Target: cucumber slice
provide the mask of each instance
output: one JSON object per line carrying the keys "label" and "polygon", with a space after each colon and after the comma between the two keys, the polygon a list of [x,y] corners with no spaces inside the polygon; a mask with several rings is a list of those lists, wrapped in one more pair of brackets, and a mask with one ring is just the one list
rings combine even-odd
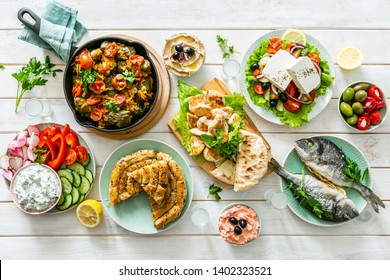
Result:
{"label": "cucumber slice", "polygon": [[92,185],[93,179],[93,174],[91,170],[87,169],[86,168],[86,172],[85,176],[89,181]]}
{"label": "cucumber slice", "polygon": [[280,100],[279,99],[276,107],[277,110],[281,112],[282,110],[283,112],[284,107],[282,101]]}
{"label": "cucumber slice", "polygon": [[84,202],[85,195],[81,194],[80,193],[79,199],[77,203],[78,204],[82,202],[83,200]]}
{"label": "cucumber slice", "polygon": [[73,171],[75,171],[79,173],[79,174],[84,176],[85,174],[85,168],[81,163],[77,162],[74,163],[70,165],[69,164],[67,168]]}
{"label": "cucumber slice", "polygon": [[271,82],[265,77],[259,80],[261,83],[266,83]]}
{"label": "cucumber slice", "polygon": [[90,156],[88,153],[87,160],[86,161],[81,163],[83,166],[87,166],[90,162],[91,161]]}
{"label": "cucumber slice", "polygon": [[72,171],[72,172],[74,179],[73,186],[78,187],[80,186],[81,182],[81,178],[79,173],[75,171]]}
{"label": "cucumber slice", "polygon": [[61,193],[60,199],[59,200],[57,204],[55,205],[58,206],[62,205],[65,201],[65,197],[64,193]]}
{"label": "cucumber slice", "polygon": [[66,169],[67,166],[63,163],[60,165],[60,169]]}
{"label": "cucumber slice", "polygon": [[271,59],[271,57],[267,55],[268,56],[263,56],[260,60],[258,64],[260,65],[264,65],[268,63],[267,62]]}
{"label": "cucumber slice", "polygon": [[72,196],[69,192],[69,194],[65,194],[65,200],[63,204],[59,206],[56,206],[56,210],[57,209],[61,211],[68,209],[72,204],[73,198],[72,200]]}
{"label": "cucumber slice", "polygon": [[62,185],[62,191],[67,194],[70,194],[72,190],[73,187],[69,180],[65,177],[60,176],[60,180]]}
{"label": "cucumber slice", "polygon": [[81,183],[79,189],[79,190],[81,194],[85,194],[88,193],[89,190],[91,186],[91,184],[88,179],[84,176],[81,175]]}
{"label": "cucumber slice", "polygon": [[64,177],[68,179],[71,184],[75,183],[74,182],[74,178],[72,174],[72,171],[67,169],[61,169],[57,171],[57,173],[60,177]]}
{"label": "cucumber slice", "polygon": [[267,89],[264,95],[264,97],[266,100],[270,100],[270,89]]}
{"label": "cucumber slice", "polygon": [[78,203],[80,196],[80,194],[77,188],[75,187],[73,187],[72,190],[71,195],[72,193],[72,204],[74,204]]}

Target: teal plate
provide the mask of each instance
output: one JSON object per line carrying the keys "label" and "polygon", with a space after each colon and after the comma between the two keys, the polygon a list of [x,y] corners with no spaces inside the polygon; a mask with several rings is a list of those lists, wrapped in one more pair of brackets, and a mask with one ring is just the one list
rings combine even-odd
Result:
{"label": "teal plate", "polygon": [[[287,188],[287,183],[281,178],[281,186],[282,190],[287,196],[289,208],[300,218],[309,223],[319,226],[335,226],[343,224],[347,222],[335,222],[323,220],[314,215],[308,210],[300,205],[298,201],[295,199],[291,190]],[[341,148],[345,155],[357,163],[362,173],[367,167],[369,171],[366,181],[364,182],[367,187],[371,188],[371,172],[367,161],[363,154],[353,145],[345,140],[332,136],[319,136],[332,142],[340,148]],[[302,168],[304,165],[293,148],[289,153],[283,163],[283,167],[288,171],[294,173],[302,174]],[[367,204],[366,200],[362,197],[358,191],[354,189],[349,189],[347,192],[347,197],[352,200],[355,205],[360,214]],[[305,168],[304,170],[305,174],[312,174]]]}
{"label": "teal plate", "polygon": [[[103,165],[99,182],[99,189],[102,202],[104,208],[110,216],[117,224],[130,231],[142,234],[154,234],[170,228],[177,224],[185,214],[189,208],[193,197],[193,181],[189,166],[182,156],[175,149],[163,142],[151,139],[140,139],[131,141],[120,146],[112,152]],[[112,171],[119,159],[128,154],[130,154],[143,149],[151,149],[155,151],[167,153],[177,162],[182,169],[186,179],[187,187],[187,197],[185,205],[180,216],[174,221],[166,225],[165,229],[155,229],[152,218],[152,211],[146,193],[142,192],[138,195],[121,202],[115,206],[109,206],[110,201],[109,194],[109,188]]]}

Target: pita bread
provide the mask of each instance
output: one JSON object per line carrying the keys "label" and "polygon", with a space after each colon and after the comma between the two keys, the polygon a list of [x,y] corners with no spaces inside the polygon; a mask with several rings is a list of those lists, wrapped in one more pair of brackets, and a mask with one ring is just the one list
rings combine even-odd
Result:
{"label": "pita bread", "polygon": [[228,160],[226,160],[218,167],[212,171],[211,172],[217,179],[230,185],[234,185],[235,181],[235,171],[236,167],[234,163],[232,161]]}
{"label": "pita bread", "polygon": [[239,144],[238,149],[237,157],[235,178],[234,189],[236,192],[241,191],[248,189],[257,184],[260,179],[264,176],[267,170],[268,166],[268,152],[266,147],[261,137],[256,134],[249,132],[245,130],[240,130],[239,134],[244,140]]}

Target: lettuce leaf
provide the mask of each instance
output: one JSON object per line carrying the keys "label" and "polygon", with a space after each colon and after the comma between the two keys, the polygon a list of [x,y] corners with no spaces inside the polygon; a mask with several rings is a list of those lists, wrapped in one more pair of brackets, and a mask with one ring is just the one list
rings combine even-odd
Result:
{"label": "lettuce leaf", "polygon": [[239,117],[244,117],[245,115],[245,111],[243,110],[243,106],[246,105],[246,101],[244,96],[238,93],[234,92],[234,94],[230,96],[225,96],[225,105],[229,107],[233,108],[233,113],[236,113],[241,116]]}
{"label": "lettuce leaf", "polygon": [[[265,109],[272,110],[275,115],[278,116],[281,122],[293,128],[302,126],[303,122],[310,123],[308,115],[312,110],[316,103],[314,102],[309,105],[303,105],[297,113],[293,113],[283,108],[283,110],[279,111],[275,108],[270,106],[270,101],[265,99],[264,95],[259,95],[255,93],[253,87],[256,80],[250,68],[251,64],[258,63],[267,51],[270,40],[267,40],[260,43],[259,47],[250,55],[247,61],[247,67],[245,71],[246,79],[246,87],[249,93],[251,99],[254,104],[260,106]],[[324,95],[326,93],[326,89],[332,84],[334,77],[330,75],[330,70],[328,61],[322,59],[319,66],[323,69],[321,77],[321,82],[320,86],[316,91],[316,96]],[[305,51],[306,53],[313,52],[319,55],[321,55],[317,47],[308,43],[307,42]],[[286,41],[282,40],[282,46],[285,47]]]}

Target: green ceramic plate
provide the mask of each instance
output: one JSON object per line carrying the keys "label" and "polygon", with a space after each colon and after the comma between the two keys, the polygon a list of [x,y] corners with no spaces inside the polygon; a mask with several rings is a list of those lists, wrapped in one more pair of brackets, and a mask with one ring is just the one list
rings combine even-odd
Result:
{"label": "green ceramic plate", "polygon": [[[142,234],[152,234],[157,233],[172,227],[183,217],[189,208],[193,194],[193,181],[189,166],[181,155],[172,147],[160,141],[149,139],[140,139],[128,142],[119,147],[108,157],[103,166],[100,177],[99,184],[100,194],[103,206],[112,219],[118,224],[124,228],[130,231]],[[187,196],[186,203],[179,218],[169,224],[162,230],[156,229],[153,224],[151,208],[147,196],[145,192],[142,192],[138,195],[122,202],[115,206],[108,206],[110,201],[109,194],[109,188],[111,173],[119,159],[125,155],[135,152],[144,149],[152,149],[156,151],[160,151],[171,155],[183,170],[187,184]]]}
{"label": "green ceramic plate", "polygon": [[[281,178],[281,187],[283,191],[287,196],[289,208],[300,218],[309,223],[320,226],[335,226],[343,224],[347,222],[334,222],[322,220],[300,205],[296,199],[295,199],[291,190],[287,189],[286,182]],[[320,136],[332,142],[340,148],[342,149],[346,156],[355,161],[363,172],[367,167],[369,170],[369,174],[364,184],[370,188],[371,188],[371,172],[367,161],[364,156],[355,146],[343,139],[332,136]],[[303,164],[296,153],[294,147],[289,153],[284,161],[283,166],[285,169],[293,173],[297,173],[301,174]],[[347,190],[347,197],[353,201],[360,214],[367,204],[366,200],[361,196],[359,192],[354,189]],[[311,174],[306,168],[305,169],[305,174]]]}

